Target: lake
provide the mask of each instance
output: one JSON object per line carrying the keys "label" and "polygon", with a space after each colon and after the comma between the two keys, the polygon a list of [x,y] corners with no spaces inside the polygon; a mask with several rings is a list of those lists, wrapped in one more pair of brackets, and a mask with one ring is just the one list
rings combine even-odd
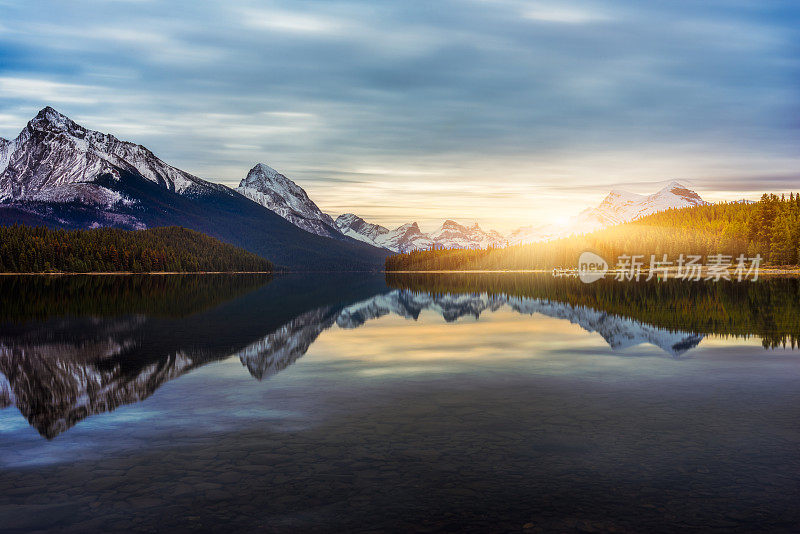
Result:
{"label": "lake", "polygon": [[721,283],[580,281],[533,274],[274,275],[0,277],[0,523],[4,532],[182,531],[357,532],[672,532],[681,531],[796,532],[800,526],[800,351],[800,282],[796,277]]}

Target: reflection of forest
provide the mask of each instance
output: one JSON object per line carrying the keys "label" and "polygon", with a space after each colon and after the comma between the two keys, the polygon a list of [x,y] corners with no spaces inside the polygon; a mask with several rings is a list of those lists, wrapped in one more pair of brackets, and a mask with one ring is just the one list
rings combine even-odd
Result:
{"label": "reflection of forest", "polygon": [[498,273],[414,273],[387,273],[386,277],[389,287],[422,292],[443,293],[485,292],[491,294],[535,298],[588,307],[635,320],[665,329],[723,336],[749,337],[754,336],[761,337],[764,347],[797,346],[800,339],[800,278],[767,278],[754,282],[688,282],[678,281],[625,283],[607,279],[586,285],[575,278],[556,278],[549,275]]}
{"label": "reflection of forest", "polygon": [[114,316],[130,314],[146,314],[154,316],[178,317],[198,312],[211,307],[224,300],[230,299],[268,283],[271,275],[249,274],[228,275],[224,274],[188,275],[106,275],[0,276],[0,323],[63,316]]}

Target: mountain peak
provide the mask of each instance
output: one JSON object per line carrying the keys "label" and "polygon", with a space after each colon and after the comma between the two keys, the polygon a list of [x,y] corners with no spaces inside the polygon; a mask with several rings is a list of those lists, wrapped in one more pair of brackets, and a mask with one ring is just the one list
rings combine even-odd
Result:
{"label": "mountain peak", "polygon": [[410,222],[412,223],[407,223],[397,228],[396,230],[412,230],[412,229],[420,233],[420,229],[417,222]]}
{"label": "mountain peak", "polygon": [[251,171],[257,170],[266,174],[273,175],[279,175],[280,173],[271,167],[263,163],[257,163]]}
{"label": "mountain peak", "polygon": [[366,222],[362,218],[352,213],[346,213],[338,216],[335,221],[339,227],[340,227],[346,224],[351,224],[357,222]]}
{"label": "mountain peak", "polygon": [[665,186],[660,190],[663,191],[670,191],[674,189],[681,189],[690,190],[690,188],[684,184],[676,180],[672,180]]}
{"label": "mountain peak", "polygon": [[295,184],[289,179],[271,167],[263,163],[258,163],[252,168],[251,168],[246,177],[240,182],[239,187],[249,187],[258,189],[258,187],[267,184],[278,182]]}
{"label": "mountain peak", "polygon": [[439,230],[452,230],[465,231],[467,228],[453,220],[449,219],[445,220]]}
{"label": "mountain peak", "polygon": [[35,129],[53,129],[61,131],[70,131],[83,128],[69,118],[65,115],[59,112],[50,106],[46,106],[40,110],[34,118],[28,123]]}
{"label": "mountain peak", "polygon": [[620,199],[624,201],[635,201],[644,197],[641,195],[617,188],[613,188],[604,199],[604,202],[618,202]]}
{"label": "mountain peak", "polygon": [[700,195],[690,188],[677,180],[673,180],[666,186],[653,196],[654,197],[665,195],[672,195],[680,197],[694,204],[705,204]]}
{"label": "mountain peak", "polygon": [[248,198],[272,211],[301,228],[309,232],[326,237],[340,237],[336,224],[330,216],[321,211],[317,205],[311,200],[305,190],[290,179],[264,163],[257,163],[248,173],[238,186],[237,191]]}

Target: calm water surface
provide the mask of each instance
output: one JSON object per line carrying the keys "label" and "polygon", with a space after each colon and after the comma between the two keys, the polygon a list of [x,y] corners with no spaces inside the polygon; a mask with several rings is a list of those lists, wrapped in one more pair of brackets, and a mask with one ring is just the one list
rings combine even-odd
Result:
{"label": "calm water surface", "polygon": [[360,532],[412,531],[555,532],[797,531],[800,527],[800,352],[793,349],[800,331],[800,284],[791,278],[742,284],[595,284],[511,274],[475,276],[231,276],[0,278],[0,528],[7,532],[181,531]]}

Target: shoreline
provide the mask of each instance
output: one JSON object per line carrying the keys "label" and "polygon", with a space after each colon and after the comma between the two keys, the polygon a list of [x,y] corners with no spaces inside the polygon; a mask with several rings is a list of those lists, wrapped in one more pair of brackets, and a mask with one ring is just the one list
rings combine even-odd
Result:
{"label": "shoreline", "polygon": [[[282,274],[341,273],[360,273],[371,272],[383,274],[552,274],[554,269],[525,269],[513,270],[408,270],[376,271],[271,271],[154,271],[142,272],[124,271],[92,272],[0,272],[0,276],[102,276],[155,275],[207,275],[226,274],[230,275],[245,274],[268,274],[273,275]],[[800,266],[795,268],[766,267],[759,270],[759,276],[766,275],[800,275]],[[605,273],[612,276],[620,271],[610,269]],[[643,275],[649,273],[649,269],[641,269]]]}
{"label": "shoreline", "polygon": [[204,271],[168,272],[160,271],[144,272],[122,271],[113,271],[109,272],[0,272],[0,276],[110,276],[119,275],[123,276],[132,275],[183,275],[240,274],[275,274],[275,271]]}
{"label": "shoreline", "polygon": [[[528,269],[524,270],[402,270],[384,271],[385,273],[400,274],[500,274],[504,273],[511,274],[552,274],[555,269]],[[771,267],[764,267],[759,269],[759,276],[766,275],[783,275],[787,274],[794,275],[800,275],[800,266],[791,268]],[[613,275],[622,271],[610,269],[605,273],[608,275]],[[644,268],[640,271],[643,276],[649,273],[649,269]],[[670,270],[670,275],[674,272]],[[707,272],[704,269],[703,273]]]}

